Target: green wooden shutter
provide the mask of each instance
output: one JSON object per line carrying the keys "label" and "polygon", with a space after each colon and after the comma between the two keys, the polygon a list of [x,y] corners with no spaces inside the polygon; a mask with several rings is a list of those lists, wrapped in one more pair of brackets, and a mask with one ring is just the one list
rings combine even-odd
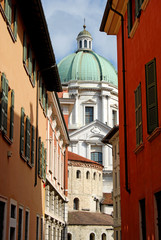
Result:
{"label": "green wooden shutter", "polygon": [[42,141],[42,155],[41,168],[41,177],[44,178],[44,143]]}
{"label": "green wooden shutter", "polygon": [[34,58],[33,67],[33,81],[35,87],[36,77],[36,60]]}
{"label": "green wooden shutter", "polygon": [[26,65],[27,53],[27,45],[26,32],[24,32],[23,39],[23,61]]}
{"label": "green wooden shutter", "polygon": [[0,128],[3,132],[4,127],[4,123],[5,107],[5,91],[6,79],[4,73],[3,73],[1,77],[1,97],[0,112]]}
{"label": "green wooden shutter", "polygon": [[29,45],[29,50],[28,63],[28,67],[30,78],[32,75],[32,51],[30,46]]}
{"label": "green wooden shutter", "polygon": [[128,22],[128,37],[130,33],[132,28],[132,1],[130,0],[128,2],[127,8]]}
{"label": "green wooden shutter", "polygon": [[145,65],[146,77],[146,88],[147,106],[147,130],[149,134],[157,127],[158,127],[158,113],[157,96],[157,89],[156,72],[156,60],[154,59]]}
{"label": "green wooden shutter", "polygon": [[41,137],[39,137],[38,148],[38,175],[40,175],[40,171],[41,159]]}
{"label": "green wooden shutter", "polygon": [[46,91],[46,106],[45,111],[46,109],[46,113],[47,115],[48,107],[48,95]]}
{"label": "green wooden shutter", "polygon": [[15,4],[14,9],[14,27],[13,32],[14,30],[14,36],[17,41],[17,7]]}
{"label": "green wooden shutter", "polygon": [[3,130],[6,135],[7,133],[7,124],[8,110],[8,81],[9,80],[5,79],[5,96],[4,111],[4,119]]}
{"label": "green wooden shutter", "polygon": [[42,97],[42,77],[40,75],[39,80],[39,101],[41,101]]}
{"label": "green wooden shutter", "polygon": [[12,90],[11,95],[11,101],[10,116],[10,140],[13,141],[13,136],[14,122],[14,90]]}
{"label": "green wooden shutter", "polygon": [[10,25],[12,22],[12,0],[8,0],[8,19]]}
{"label": "green wooden shutter", "polygon": [[42,103],[44,111],[45,109],[45,105],[46,101],[45,97],[46,95],[45,91],[45,87],[43,83],[42,86]]}
{"label": "green wooden shutter", "polygon": [[45,147],[44,155],[45,153],[44,160],[44,179],[46,182],[46,169],[47,155],[47,149]]}
{"label": "green wooden shutter", "polygon": [[4,0],[4,9],[6,17],[8,18],[8,0]]}
{"label": "green wooden shutter", "polygon": [[20,134],[20,155],[23,156],[24,156],[24,108],[21,108],[21,119]]}
{"label": "green wooden shutter", "polygon": [[26,122],[26,131],[25,146],[25,156],[28,162],[29,160],[30,162],[30,120],[27,115]]}
{"label": "green wooden shutter", "polygon": [[142,143],[142,112],[141,97],[141,85],[140,83],[135,92],[135,111],[136,127],[136,145],[140,145],[138,144]]}
{"label": "green wooden shutter", "polygon": [[31,131],[32,129],[32,133],[31,146],[31,163],[33,167],[34,165],[34,153],[35,139],[35,129],[33,125],[32,127]]}
{"label": "green wooden shutter", "polygon": [[135,16],[136,18],[140,17],[141,9],[142,2],[141,1],[143,0],[135,0]]}

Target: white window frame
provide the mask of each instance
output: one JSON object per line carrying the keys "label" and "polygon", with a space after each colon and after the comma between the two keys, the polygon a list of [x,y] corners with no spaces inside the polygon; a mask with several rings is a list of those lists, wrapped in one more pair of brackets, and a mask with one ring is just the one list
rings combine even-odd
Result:
{"label": "white window frame", "polygon": [[3,236],[2,240],[6,240],[6,230],[7,216],[7,199],[1,196],[0,197],[0,201],[5,203],[4,211],[4,215],[3,224],[4,222]]}
{"label": "white window frame", "polygon": [[[86,123],[86,107],[92,107],[93,108],[93,121],[95,121],[96,118],[96,108],[95,105],[92,105],[90,104],[89,106],[88,104],[84,105],[84,125],[86,125],[87,123]],[[90,124],[88,123],[88,124]]]}
{"label": "white window frame", "polygon": [[[28,224],[27,222],[28,226],[28,231],[27,236],[27,240],[29,240],[29,232],[30,218],[30,210],[27,208],[26,207],[25,214],[25,228],[26,226],[26,212],[28,212]],[[25,230],[26,232],[26,229]]]}
{"label": "white window frame", "polygon": [[19,205],[18,212],[18,230],[19,228],[19,209],[23,210],[22,211],[22,217],[21,230],[21,234],[20,239],[22,240],[23,238],[23,223],[24,211],[24,207],[21,205]]}
{"label": "white window frame", "polygon": [[[10,205],[9,220],[9,240],[10,238],[10,230],[11,228],[15,228],[14,240],[16,240],[16,232],[17,218],[17,202],[15,200],[11,199],[10,200]],[[11,205],[15,206],[15,218],[11,218]]]}

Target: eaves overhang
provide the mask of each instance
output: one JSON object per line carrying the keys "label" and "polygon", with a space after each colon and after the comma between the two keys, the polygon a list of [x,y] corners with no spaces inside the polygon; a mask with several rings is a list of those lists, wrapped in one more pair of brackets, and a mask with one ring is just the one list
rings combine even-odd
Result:
{"label": "eaves overhang", "polygon": [[115,13],[111,10],[111,7],[124,16],[125,13],[127,8],[127,4],[128,0],[108,0],[106,5],[104,13],[100,27],[100,31],[103,32],[105,32],[109,35],[117,35],[121,25],[121,20],[119,15]]}
{"label": "eaves overhang", "polygon": [[42,5],[41,0],[17,0],[18,5],[26,30],[27,33],[30,39],[31,45],[33,49],[36,56],[36,59],[38,63],[40,71],[40,73],[42,69],[42,76],[45,82],[46,87],[48,91],[54,91],[58,92],[62,91],[62,88],[60,79],[54,53],[51,42],[47,25]]}
{"label": "eaves overhang", "polygon": [[110,141],[112,137],[116,134],[116,131],[117,133],[119,129],[119,125],[115,125],[108,133],[101,141],[102,143],[107,144],[111,144]]}

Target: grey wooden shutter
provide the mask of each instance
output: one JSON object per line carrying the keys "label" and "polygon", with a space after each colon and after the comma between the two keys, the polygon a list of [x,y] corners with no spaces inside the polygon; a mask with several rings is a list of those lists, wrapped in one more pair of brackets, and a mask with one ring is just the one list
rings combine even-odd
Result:
{"label": "grey wooden shutter", "polygon": [[32,51],[30,46],[29,45],[29,50],[28,63],[28,67],[30,78],[32,75]]}
{"label": "grey wooden shutter", "polygon": [[40,171],[41,157],[41,137],[39,137],[38,148],[38,175],[40,175]]}
{"label": "grey wooden shutter", "polygon": [[35,87],[36,77],[36,60],[34,58],[33,65],[33,83]]}
{"label": "grey wooden shutter", "polygon": [[42,155],[41,168],[41,177],[44,178],[44,143],[42,141]]}
{"label": "grey wooden shutter", "polygon": [[11,95],[11,101],[10,116],[10,140],[13,141],[13,136],[14,122],[14,90],[12,90]]}
{"label": "grey wooden shutter", "polygon": [[23,37],[23,61],[26,65],[27,53],[27,45],[26,32],[24,32]]}
{"label": "grey wooden shutter", "polygon": [[24,155],[24,108],[21,108],[21,119],[20,134],[20,153],[23,157]]}
{"label": "grey wooden shutter", "polygon": [[132,28],[132,1],[130,0],[128,2],[127,9],[128,23],[128,37],[130,33]]}
{"label": "grey wooden shutter", "polygon": [[39,80],[39,101],[41,101],[42,97],[42,77],[40,75]]}
{"label": "grey wooden shutter", "polygon": [[47,149],[45,147],[44,154],[44,179],[46,182],[46,168],[47,154]]}
{"label": "grey wooden shutter", "polygon": [[14,36],[17,41],[17,7],[15,4],[14,9]]}
{"label": "grey wooden shutter", "polygon": [[5,89],[6,79],[4,73],[3,73],[1,77],[1,96],[0,111],[0,128],[3,132],[4,127],[4,123],[5,107]]}
{"label": "grey wooden shutter", "polygon": [[156,72],[156,60],[154,59],[145,65],[146,77],[146,90],[147,108],[147,130],[149,134],[157,127],[158,127],[158,113],[157,96],[157,89]]}
{"label": "grey wooden shutter", "polygon": [[141,97],[141,85],[140,83],[135,92],[135,111],[136,127],[136,145],[139,145],[142,141],[142,112]]}
{"label": "grey wooden shutter", "polygon": [[45,105],[46,101],[45,97],[46,95],[45,91],[45,87],[43,83],[42,86],[42,103],[44,111],[45,109]]}
{"label": "grey wooden shutter", "polygon": [[136,19],[139,15],[139,0],[135,0],[135,13]]}
{"label": "grey wooden shutter", "polygon": [[34,155],[35,151],[34,153],[35,139],[35,130],[34,126],[32,126],[31,133],[32,134],[31,139],[31,163],[33,167],[34,165]]}
{"label": "grey wooden shutter", "polygon": [[45,110],[47,115],[48,107],[48,95],[46,91],[46,109]]}
{"label": "grey wooden shutter", "polygon": [[25,156],[28,162],[29,160],[30,162],[30,120],[27,115],[26,122],[26,132],[25,147]]}

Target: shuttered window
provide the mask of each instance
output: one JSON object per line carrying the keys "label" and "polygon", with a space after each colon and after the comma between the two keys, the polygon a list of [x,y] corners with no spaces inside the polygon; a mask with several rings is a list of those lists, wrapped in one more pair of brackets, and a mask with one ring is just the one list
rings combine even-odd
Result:
{"label": "shuttered window", "polygon": [[38,173],[39,177],[45,180],[46,180],[46,162],[47,152],[45,147],[44,149],[44,144],[45,143],[41,142],[41,137],[39,137],[38,150]]}
{"label": "shuttered window", "polygon": [[21,108],[21,118],[20,135],[20,156],[28,163],[30,167],[34,166],[34,162],[35,148],[35,130],[34,126],[31,125],[29,117],[25,115],[24,110],[25,109]]}
{"label": "shuttered window", "polygon": [[42,78],[40,75],[39,80],[39,100],[40,104],[43,109],[44,112],[47,116],[48,104],[48,96],[47,91],[44,84],[42,80]]}
{"label": "shuttered window", "polygon": [[142,111],[141,96],[141,84],[139,84],[139,85],[135,91],[135,113],[136,129],[136,145],[140,145],[138,144],[142,143]]}
{"label": "shuttered window", "polygon": [[157,126],[158,128],[158,112],[157,95],[157,88],[156,71],[156,59],[153,59],[153,60],[149,62],[145,65],[146,83],[146,93],[147,111],[147,131],[150,135]]}
{"label": "shuttered window", "polygon": [[130,33],[132,28],[133,23],[132,22],[132,0],[129,0],[128,2],[127,9],[128,23],[128,37]]}
{"label": "shuttered window", "polygon": [[141,10],[141,6],[144,1],[145,0],[135,0],[135,16],[138,17],[140,16]]}
{"label": "shuttered window", "polygon": [[0,87],[0,130],[2,131],[4,135],[3,135],[9,143],[12,143],[13,139],[14,118],[14,91],[8,87],[8,81],[4,73],[3,72],[1,76]]}

